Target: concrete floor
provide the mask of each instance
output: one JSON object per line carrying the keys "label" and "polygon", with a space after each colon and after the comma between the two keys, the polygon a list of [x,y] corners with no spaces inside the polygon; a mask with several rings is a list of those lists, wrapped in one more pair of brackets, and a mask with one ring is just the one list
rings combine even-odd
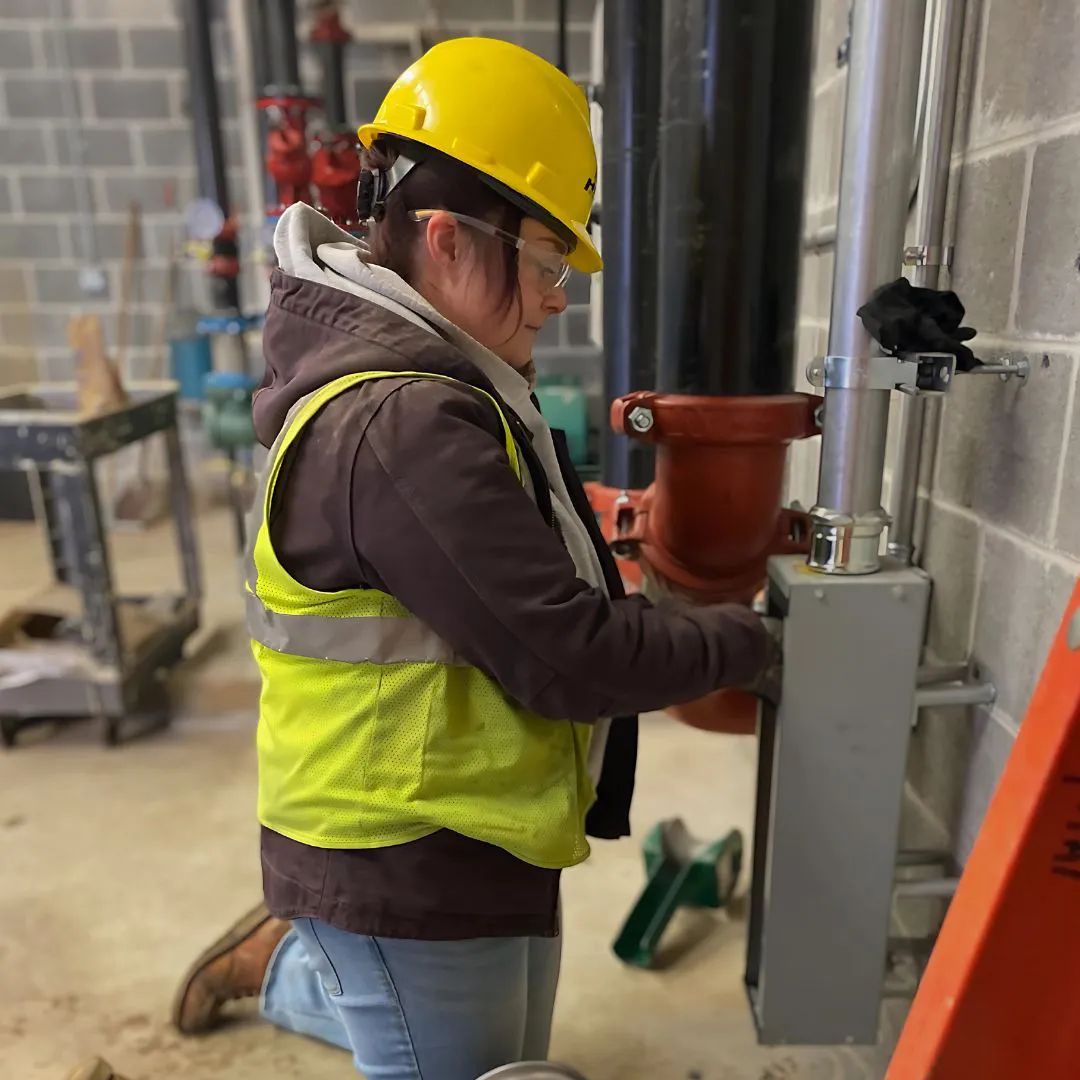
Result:
{"label": "concrete floor", "polygon": [[[170,731],[115,750],[105,750],[91,724],[41,731],[0,760],[0,1076],[14,1080],[60,1080],[82,1054],[104,1053],[133,1080],[185,1077],[189,1080],[311,1080],[355,1075],[345,1054],[273,1029],[242,1008],[241,1019],[208,1038],[184,1041],[168,1028],[167,1013],[176,978],[197,951],[258,898],[259,881],[254,814],[254,683],[243,645],[227,519],[209,515],[200,525],[209,590],[202,656],[178,682],[184,707]],[[565,875],[565,958],[552,1053],[596,1080],[687,1080],[868,1080],[882,1076],[884,1051],[768,1049],[756,1047],[741,984],[745,926],[739,917],[700,913],[676,921],[666,939],[667,969],[655,973],[630,970],[616,962],[609,947],[642,882],[639,841],[599,845],[589,863]],[[644,722],[635,822],[638,837],[659,818],[679,813],[700,836],[717,837],[735,825],[750,834],[755,748],[753,739],[710,736],[655,715]],[[46,571],[35,533],[28,528],[0,525],[0,609]],[[116,536],[114,554],[123,586],[159,585],[165,576],[164,536],[157,533]]]}

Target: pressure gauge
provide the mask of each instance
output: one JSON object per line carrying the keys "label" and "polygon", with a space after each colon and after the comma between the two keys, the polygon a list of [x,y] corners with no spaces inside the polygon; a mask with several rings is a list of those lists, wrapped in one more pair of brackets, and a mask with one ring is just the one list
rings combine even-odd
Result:
{"label": "pressure gauge", "polygon": [[197,241],[212,241],[219,235],[225,223],[225,216],[218,204],[210,199],[200,198],[188,204],[184,213],[185,226],[189,237]]}

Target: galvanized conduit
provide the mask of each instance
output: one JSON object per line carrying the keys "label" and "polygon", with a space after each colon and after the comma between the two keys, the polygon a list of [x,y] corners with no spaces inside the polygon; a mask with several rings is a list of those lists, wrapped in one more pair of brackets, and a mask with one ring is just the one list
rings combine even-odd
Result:
{"label": "galvanized conduit", "polygon": [[[848,79],[835,271],[828,347],[830,355],[851,358],[855,366],[866,366],[878,350],[856,313],[874,289],[893,278],[900,263],[907,213],[925,10],[921,0],[898,3],[887,0],[857,0],[854,9],[850,73]],[[881,500],[890,391],[851,386],[827,388],[817,504],[812,510],[811,567],[828,573],[867,574],[879,569],[879,541],[886,521]]]}
{"label": "galvanized conduit", "polygon": [[938,685],[919,687],[916,691],[915,700],[916,708],[920,709],[934,707],[957,706],[990,705],[996,700],[996,687],[990,683],[961,683],[956,685]]}
{"label": "galvanized conduit", "polygon": [[[914,233],[922,255],[912,274],[913,285],[937,289],[944,260],[944,230],[966,4],[965,0],[936,0],[931,34],[922,158],[919,176],[919,194]],[[921,472],[931,481],[936,438],[930,439],[925,462],[923,452],[929,397],[907,394],[901,399],[899,453],[893,474],[889,508],[891,520],[887,549],[890,555],[907,563],[916,562],[925,521],[919,522],[918,499]]]}

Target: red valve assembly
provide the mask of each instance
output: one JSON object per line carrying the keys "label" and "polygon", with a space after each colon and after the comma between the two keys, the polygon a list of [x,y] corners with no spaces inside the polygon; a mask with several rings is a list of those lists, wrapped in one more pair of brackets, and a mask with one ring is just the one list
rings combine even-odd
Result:
{"label": "red valve assembly", "polygon": [[357,187],[361,172],[358,141],[354,135],[339,133],[316,136],[316,147],[312,160],[312,182],[317,194],[316,207],[338,225],[350,231],[356,231],[360,226],[357,211]]}
{"label": "red valve assembly", "polygon": [[308,112],[315,103],[308,97],[285,93],[271,93],[258,100],[257,106],[267,114],[268,124],[266,143],[266,169],[276,186],[276,204],[268,210],[268,216],[275,219],[289,206],[297,202],[311,203],[312,163],[308,148],[307,123]]}
{"label": "red valve assembly", "polygon": [[[699,603],[751,603],[764,585],[770,555],[807,552],[809,545],[809,520],[805,513],[780,507],[788,443],[820,433],[816,417],[821,398],[799,393],[758,396],[690,396],[641,391],[616,399],[611,408],[612,429],[657,447],[655,480],[645,491],[623,492],[590,484],[590,495],[607,537],[618,557],[638,561],[637,573],[624,575],[632,587],[643,575],[649,588]],[[757,700],[748,693],[726,690],[668,711],[685,723],[712,731],[749,735],[755,732]]]}
{"label": "red valve assembly", "polygon": [[317,16],[309,39],[322,56],[324,71],[324,113],[328,129],[315,136],[311,180],[316,193],[316,207],[339,226],[354,233],[362,226],[357,214],[357,186],[361,172],[358,141],[355,131],[348,121],[344,96],[344,52],[352,40],[350,33],[342,24],[338,8],[332,4],[325,7]]}

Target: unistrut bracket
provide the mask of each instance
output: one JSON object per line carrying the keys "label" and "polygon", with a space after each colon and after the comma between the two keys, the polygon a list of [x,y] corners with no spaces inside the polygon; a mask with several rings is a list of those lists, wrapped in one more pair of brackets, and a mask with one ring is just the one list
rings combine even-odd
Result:
{"label": "unistrut bracket", "polygon": [[849,357],[832,355],[814,359],[807,367],[807,378],[812,386],[828,389],[899,390],[911,394],[944,393],[950,388],[955,371],[956,357],[947,353],[911,353],[896,357],[888,355],[865,357]]}

